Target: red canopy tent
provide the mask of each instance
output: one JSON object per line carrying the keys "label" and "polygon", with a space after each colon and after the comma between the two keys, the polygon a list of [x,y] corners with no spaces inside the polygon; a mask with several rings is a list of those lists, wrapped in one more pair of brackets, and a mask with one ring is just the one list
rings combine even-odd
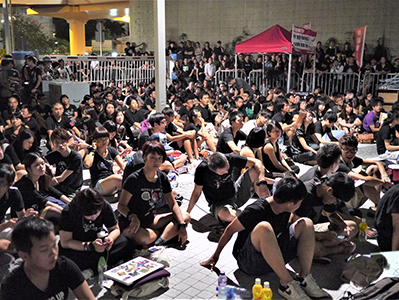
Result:
{"label": "red canopy tent", "polygon": [[243,42],[236,45],[236,53],[255,53],[278,52],[284,52],[291,53],[291,32],[277,24],[261,33]]}
{"label": "red canopy tent", "polygon": [[[237,75],[237,53],[255,53],[278,52],[282,52],[289,53],[289,67],[288,72],[287,93],[289,90],[291,74],[291,61],[292,57],[291,48],[292,45],[291,40],[292,35],[290,31],[289,31],[277,24],[255,36],[243,42],[236,45],[236,77]],[[262,81],[264,81],[264,72],[262,69]]]}

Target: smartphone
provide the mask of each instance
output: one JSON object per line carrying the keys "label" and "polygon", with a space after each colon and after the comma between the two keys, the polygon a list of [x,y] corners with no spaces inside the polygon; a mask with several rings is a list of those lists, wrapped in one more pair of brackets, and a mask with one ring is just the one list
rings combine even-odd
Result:
{"label": "smartphone", "polygon": [[343,239],[341,240],[346,239],[346,236],[340,235],[336,237],[339,239]]}

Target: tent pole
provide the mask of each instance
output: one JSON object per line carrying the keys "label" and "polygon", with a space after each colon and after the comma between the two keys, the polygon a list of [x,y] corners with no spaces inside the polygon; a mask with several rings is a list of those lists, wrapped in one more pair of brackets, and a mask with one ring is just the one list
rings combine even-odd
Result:
{"label": "tent pole", "polygon": [[237,53],[235,53],[235,78],[238,78],[237,61]]}
{"label": "tent pole", "polygon": [[289,62],[288,71],[287,86],[287,93],[289,93],[290,89],[291,73],[291,69],[292,57],[292,53],[293,52],[289,53]]}
{"label": "tent pole", "polygon": [[262,83],[262,92],[265,97],[265,88],[266,90],[265,85],[265,67],[264,63],[265,59],[263,58],[265,58],[265,54],[262,54],[262,77],[261,75]]}

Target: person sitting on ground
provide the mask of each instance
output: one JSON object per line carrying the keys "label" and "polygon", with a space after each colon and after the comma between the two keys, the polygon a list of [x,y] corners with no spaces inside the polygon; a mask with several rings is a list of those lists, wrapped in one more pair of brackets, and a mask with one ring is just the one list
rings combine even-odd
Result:
{"label": "person sitting on ground", "polygon": [[122,172],[124,169],[124,164],[118,152],[115,148],[109,146],[109,133],[103,126],[95,129],[93,134],[93,138],[96,148],[97,149],[86,156],[84,162],[85,167],[90,169],[91,187],[98,191],[103,196],[110,195],[114,195],[117,191],[121,189],[122,183],[122,175],[114,173],[114,160]]}
{"label": "person sitting on ground", "polygon": [[66,130],[62,128],[55,128],[51,137],[54,150],[46,155],[46,159],[50,165],[56,165],[55,175],[52,180],[52,185],[58,190],[66,195],[67,197],[72,199],[76,193],[83,186],[83,169],[82,158],[80,154],[74,150],[70,149],[69,142],[71,138],[71,134]]}
{"label": "person sitting on ground", "polygon": [[106,256],[108,266],[112,267],[122,260],[126,260],[130,259],[135,247],[132,241],[121,235],[117,219],[110,204],[94,189],[89,188],[78,192],[75,197],[64,209],[62,213],[60,225],[60,254],[69,258],[75,262],[81,270],[89,269],[94,274],[98,273],[97,265],[101,256]]}
{"label": "person sitting on ground", "polygon": [[[365,182],[357,187],[356,188],[356,196],[347,203],[347,206],[353,208],[359,208],[364,204],[367,199],[370,199],[376,206],[380,200],[380,192],[383,185],[388,190],[392,185],[391,181],[382,162],[366,159],[364,160],[356,155],[358,148],[358,140],[354,135],[346,134],[340,139],[341,157],[341,162],[338,171],[346,173],[353,179],[357,181],[358,179]],[[360,166],[365,167],[365,171],[361,170],[360,171],[354,170]]]}
{"label": "person sitting on ground", "polygon": [[[288,171],[294,171],[295,173],[299,173],[299,167],[294,164],[288,164],[283,155],[280,148],[278,140],[281,136],[283,131],[281,125],[276,120],[271,120],[268,124],[266,129],[267,133],[267,138],[265,143],[262,149],[262,161],[266,170],[270,173],[275,173],[273,172],[282,173]],[[270,177],[275,177],[274,175]]]}
{"label": "person sitting on ground", "polygon": [[70,100],[68,96],[64,94],[60,96],[60,101],[63,105],[64,109],[64,113],[62,114],[66,115],[71,121],[77,120],[76,119],[78,116],[78,110],[76,106],[72,104],[70,104]]}
{"label": "person sitting on ground", "polygon": [[377,135],[376,141],[377,143],[377,152],[381,158],[387,159],[391,159],[396,160],[399,155],[399,145],[395,145],[395,140],[399,134],[399,111],[393,111],[388,114],[388,118],[384,120],[384,121]]}
{"label": "person sitting on ground", "polygon": [[63,128],[68,130],[72,129],[74,133],[78,136],[80,136],[80,132],[70,120],[70,119],[63,114],[64,110],[63,106],[62,104],[57,102],[53,105],[52,112],[53,112],[51,116],[47,118],[46,123],[47,127],[47,131],[50,143],[50,144],[47,145],[52,147],[50,148],[53,149],[52,145],[51,144],[51,135],[55,128]]}
{"label": "person sitting on ground", "polygon": [[380,113],[383,109],[384,102],[382,98],[378,97],[372,99],[371,104],[372,110],[364,117],[363,122],[363,129],[368,133],[372,133],[375,135],[379,130],[380,128],[378,123],[377,125],[377,121],[379,120]]}
{"label": "person sitting on ground", "polygon": [[[195,171],[194,180],[195,186],[186,212],[190,213],[201,195],[202,191],[210,207],[211,214],[220,222],[230,222],[241,212],[237,209],[247,202],[255,191],[259,197],[267,196],[270,192],[265,183],[274,184],[273,180],[268,182],[264,175],[264,169],[260,160],[250,157],[244,157],[232,154],[223,154],[217,151],[199,164]],[[243,168],[248,168],[241,176],[240,173]]]}
{"label": "person sitting on ground", "polygon": [[[321,179],[315,178],[304,183],[306,187],[308,194],[300,206],[295,212],[296,217],[292,218],[295,220],[300,217],[310,217],[315,225],[316,239],[315,258],[324,257],[331,254],[342,253],[351,254],[355,248],[355,244],[349,241],[358,233],[358,227],[353,217],[348,213],[344,202],[348,201],[353,197],[355,190],[354,181],[347,174],[340,172],[335,173],[322,176]],[[343,236],[342,240],[337,236]]]}
{"label": "person sitting on ground", "polygon": [[12,96],[8,98],[8,105],[7,109],[2,112],[2,117],[5,123],[4,130],[8,130],[7,129],[12,127],[11,120],[12,115],[16,114],[20,114],[20,110],[18,106],[19,104],[19,100],[16,96]]}
{"label": "person sitting on ground", "polygon": [[[159,166],[166,160],[166,152],[163,146],[158,142],[149,142],[144,143],[142,150],[144,163],[144,167],[130,175],[124,183],[120,198],[118,204],[118,210],[121,214],[119,221],[122,234],[128,237],[144,247],[148,248],[151,244],[161,245],[176,236],[181,245],[185,244],[187,240],[187,233],[186,229],[187,225],[191,220],[190,213],[182,213],[173,195],[169,180],[165,174],[159,170]],[[170,213],[155,215],[155,208],[162,197],[166,197],[166,201],[171,211]],[[161,235],[156,234],[161,230]]]}
{"label": "person sitting on ground", "polygon": [[248,135],[244,146],[238,154],[242,156],[256,158],[262,160],[261,148],[264,144],[266,139],[266,131],[261,127],[254,127],[249,133]]}
{"label": "person sitting on ground", "polygon": [[246,141],[246,134],[241,131],[241,129],[243,126],[243,113],[236,111],[232,111],[234,112],[229,113],[229,117],[230,127],[224,130],[219,139],[217,145],[216,149],[217,151],[225,154],[230,153],[238,154],[240,152],[240,148],[238,146],[238,142],[241,140]]}
{"label": "person sitting on ground", "polygon": [[4,300],[23,299],[67,299],[70,288],[78,300],[94,300],[96,299],[76,264],[67,258],[58,255],[58,248],[53,225],[49,221],[35,217],[25,218],[18,222],[13,231],[12,236],[12,241],[23,263],[15,269],[11,273],[2,284],[0,298]]}
{"label": "person sitting on ground", "polygon": [[44,159],[39,153],[29,153],[24,160],[26,167],[27,175],[24,176],[14,184],[19,190],[22,196],[25,208],[32,208],[40,213],[43,218],[54,220],[56,223],[60,218],[62,209],[66,204],[70,202],[70,199],[50,185],[51,180],[51,176],[47,174],[51,171],[47,167]]}
{"label": "person sitting on ground", "polygon": [[15,141],[20,132],[21,132],[29,128],[23,124],[24,121],[22,116],[20,112],[14,114],[12,114],[10,119],[11,125],[12,126],[4,131],[4,136],[8,143],[11,144]]}
{"label": "person sitting on ground", "polygon": [[341,151],[340,147],[335,144],[327,144],[320,148],[317,152],[316,159],[317,165],[311,168],[303,174],[301,175],[300,179],[304,182],[309,181],[315,178],[321,179],[322,176],[336,172],[339,168],[341,156]]}
{"label": "person sitting on ground", "polygon": [[300,113],[297,120],[298,127],[295,133],[292,138],[291,143],[289,150],[290,155],[295,162],[304,163],[314,164],[316,157],[317,151],[319,148],[317,139],[315,135],[315,124],[313,123],[314,113],[310,110],[304,113]]}
{"label": "person sitting on ground", "polygon": [[271,113],[266,110],[261,109],[259,112],[256,119],[250,120],[244,124],[242,128],[241,127],[241,131],[247,135],[248,135],[251,130],[256,127],[261,127],[265,130],[265,126],[270,119],[272,115]]}
{"label": "person sitting on ground", "polygon": [[[301,218],[290,224],[289,220],[291,215],[301,204],[307,193],[304,185],[300,180],[293,177],[286,177],[279,181],[273,196],[259,199],[248,207],[229,224],[219,241],[216,251],[208,260],[201,262],[201,265],[214,268],[219,259],[222,250],[232,237],[234,233],[239,232],[233,250],[233,254],[240,269],[250,275],[262,275],[274,271],[280,280],[278,293],[287,299],[303,299],[310,300],[312,296],[318,298],[330,296],[319,287],[310,272],[315,246],[314,230],[312,221],[307,218]],[[299,260],[299,267],[298,274],[293,279],[284,265],[297,256]]]}
{"label": "person sitting on ground", "polygon": [[198,97],[199,99],[199,104],[194,107],[194,109],[196,109],[200,112],[202,117],[206,123],[210,122],[211,112],[209,109],[209,94],[206,92],[201,92]]}
{"label": "person sitting on ground", "polygon": [[358,117],[353,111],[353,103],[349,102],[343,105],[343,108],[341,112],[338,116],[338,123],[340,127],[340,129],[345,131],[345,133],[357,133],[358,129],[362,124],[362,122]]}
{"label": "person sitting on ground", "polygon": [[[317,121],[315,124],[315,135],[318,141],[318,144],[325,144],[334,143],[338,145],[339,144],[337,139],[333,136],[331,129],[335,124],[337,120],[337,116],[334,112],[330,111],[329,111],[323,116],[322,120]],[[324,139],[324,138],[325,133],[329,137],[330,141]]]}
{"label": "person sitting on ground", "polygon": [[395,185],[395,186],[385,193],[378,204],[374,219],[375,227],[378,233],[377,237],[378,245],[382,251],[399,251],[399,235],[397,234],[399,230],[399,185]]}

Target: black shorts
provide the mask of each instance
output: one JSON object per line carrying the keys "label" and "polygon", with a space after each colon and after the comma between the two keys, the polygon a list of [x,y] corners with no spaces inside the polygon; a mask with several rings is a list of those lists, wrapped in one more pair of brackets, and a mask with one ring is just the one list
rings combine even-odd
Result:
{"label": "black shorts", "polygon": [[[262,254],[255,249],[251,241],[251,235],[249,235],[243,247],[240,251],[237,258],[237,262],[240,269],[246,273],[250,275],[263,275],[267,273],[273,272],[273,270],[266,261],[263,257]],[[297,246],[298,242],[295,238],[293,232],[291,235],[292,230],[288,229],[277,238],[279,247],[280,249],[285,263],[287,263],[293,259],[297,256]]]}

